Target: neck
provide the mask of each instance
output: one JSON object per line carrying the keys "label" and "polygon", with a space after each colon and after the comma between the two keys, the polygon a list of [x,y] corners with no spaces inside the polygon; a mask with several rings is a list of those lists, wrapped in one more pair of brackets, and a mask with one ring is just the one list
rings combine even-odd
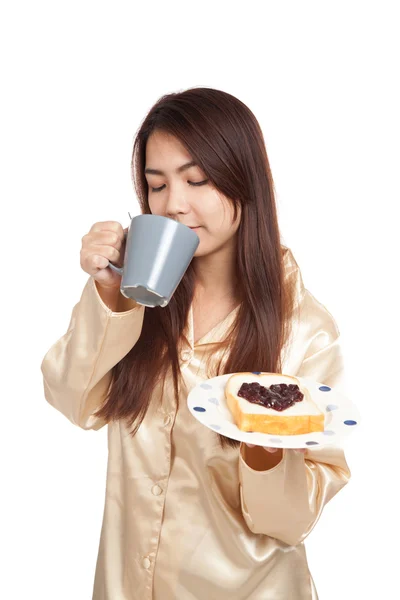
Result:
{"label": "neck", "polygon": [[237,277],[236,273],[235,254],[231,249],[223,248],[217,252],[207,256],[201,257],[196,257],[193,262],[196,280],[195,287],[195,296],[200,297],[207,296],[208,299],[229,298],[234,302],[238,300]]}

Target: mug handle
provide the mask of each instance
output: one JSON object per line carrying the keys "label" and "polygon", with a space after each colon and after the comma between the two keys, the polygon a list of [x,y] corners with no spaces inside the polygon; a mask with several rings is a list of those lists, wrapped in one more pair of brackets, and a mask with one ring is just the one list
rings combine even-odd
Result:
{"label": "mug handle", "polygon": [[[112,268],[110,269],[112,270],[119,274],[122,278],[123,275],[123,266],[121,267],[119,267],[115,265],[109,261],[108,267]],[[128,234],[128,232],[127,231],[124,231],[124,234],[125,242]]]}

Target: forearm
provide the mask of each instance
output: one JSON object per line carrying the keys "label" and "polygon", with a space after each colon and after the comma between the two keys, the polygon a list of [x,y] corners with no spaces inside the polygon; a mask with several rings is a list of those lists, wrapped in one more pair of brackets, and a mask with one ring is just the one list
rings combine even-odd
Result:
{"label": "forearm", "polygon": [[282,460],[272,467],[264,471],[254,469],[245,462],[242,448],[239,459],[239,468],[241,487],[242,508],[245,519],[250,529],[255,533],[259,533],[276,538],[290,545],[300,543],[308,535],[319,518],[325,505],[348,481],[350,474],[342,449],[328,447],[310,451],[305,456],[292,450],[284,450]]}
{"label": "forearm", "polygon": [[44,381],[45,396],[49,403],[65,415],[69,420],[83,428],[97,428],[101,423],[93,414],[102,404],[109,385],[112,368],[127,355],[140,337],[145,309],[139,305],[132,310],[113,312],[100,296],[92,278],[90,278],[85,286],[80,300],[74,308],[67,332],[48,350],[41,364]]}

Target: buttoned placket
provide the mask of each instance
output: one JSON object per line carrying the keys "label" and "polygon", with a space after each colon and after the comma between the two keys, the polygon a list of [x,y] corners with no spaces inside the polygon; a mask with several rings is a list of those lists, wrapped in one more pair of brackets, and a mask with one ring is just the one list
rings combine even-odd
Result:
{"label": "buttoned placket", "polygon": [[[169,477],[171,468],[171,443],[172,431],[177,409],[173,393],[168,399],[166,407],[161,408],[159,412],[160,426],[160,435],[167,436],[168,440],[166,444],[167,451],[164,456],[164,469],[160,469],[160,475],[157,480],[153,481],[150,486],[151,502],[156,503],[155,509],[155,513],[158,517],[157,530],[157,540],[153,548],[148,548],[147,554],[143,555],[141,559],[141,564],[143,571],[148,578],[146,585],[146,590],[149,594],[148,599],[152,598],[154,577],[155,559],[157,554],[160,538]],[[189,308],[188,321],[185,333],[188,344],[180,349],[180,364],[182,372],[189,367],[194,357],[194,338],[193,315],[192,307]]]}
{"label": "buttoned placket", "polygon": [[[157,533],[157,539],[153,547],[149,547],[147,553],[141,557],[141,566],[148,579],[146,583],[146,590],[149,595],[142,600],[151,600],[153,591],[155,560],[157,555],[161,533],[162,523],[171,468],[171,450],[173,425],[176,415],[177,405],[172,389],[165,405],[159,410],[160,427],[159,431],[161,435],[167,436],[168,440],[165,444],[166,451],[164,455],[164,460],[163,465],[159,464],[159,477],[153,480],[149,487],[149,502],[157,503],[154,507],[154,515],[157,516],[155,526]],[[180,347],[179,354],[181,371],[185,371],[191,364],[196,363],[195,353],[194,334],[193,311],[191,306],[189,310],[187,326],[184,333],[188,343]],[[215,333],[216,327],[221,327],[228,319],[232,319],[237,310],[235,310],[210,332],[202,338],[201,342],[206,342],[211,334]]]}
{"label": "buttoned placket", "polygon": [[147,553],[141,557],[140,562],[144,575],[146,579],[145,583],[146,595],[142,600],[151,600],[153,591],[155,560],[157,555],[160,539],[167,490],[171,467],[171,439],[173,423],[175,418],[176,410],[176,403],[174,397],[169,397],[166,406],[158,411],[158,417],[160,425],[159,430],[159,435],[163,438],[167,438],[164,443],[160,440],[162,445],[167,449],[163,454],[163,463],[157,465],[157,469],[159,476],[149,483],[149,502],[153,503],[155,520],[154,527],[156,531],[156,542],[147,548]]}

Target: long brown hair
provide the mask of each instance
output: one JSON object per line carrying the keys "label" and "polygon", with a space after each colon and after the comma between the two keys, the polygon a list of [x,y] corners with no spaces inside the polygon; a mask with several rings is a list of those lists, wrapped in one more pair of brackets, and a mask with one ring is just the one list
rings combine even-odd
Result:
{"label": "long brown hair", "polygon": [[[209,376],[244,371],[281,372],[281,351],[290,333],[289,326],[294,306],[294,289],[285,278],[283,254],[278,223],[273,181],[262,132],[256,118],[246,105],[229,93],[209,88],[192,88],[179,93],[171,93],[160,98],[146,116],[135,137],[132,159],[132,176],[142,213],[151,213],[148,202],[148,185],[144,174],[146,145],[149,136],[157,130],[173,135],[182,143],[216,189],[230,199],[236,209],[241,206],[241,220],[237,235],[237,273],[242,301],[235,322],[224,343],[227,358],[213,369]],[[110,387],[104,404],[96,414],[108,421],[126,419],[134,435],[144,418],[151,400],[153,387],[164,382],[169,371],[172,375],[177,403],[181,380],[180,373],[179,350],[194,292],[194,270],[190,266],[166,308],[146,308],[141,336],[130,352],[113,368]],[[237,447],[239,443],[221,436],[222,446]]]}

